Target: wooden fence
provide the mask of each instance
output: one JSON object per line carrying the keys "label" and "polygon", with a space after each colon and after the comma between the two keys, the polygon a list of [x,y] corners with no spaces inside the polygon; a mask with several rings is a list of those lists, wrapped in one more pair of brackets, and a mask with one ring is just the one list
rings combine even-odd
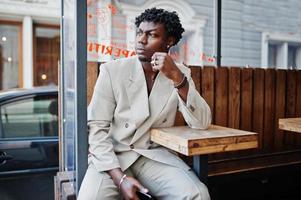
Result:
{"label": "wooden fence", "polygon": [[[211,168],[208,169],[212,175],[269,167],[292,164],[301,162],[301,134],[283,131],[278,129],[278,119],[288,117],[301,117],[301,71],[293,70],[284,70],[253,68],[221,67],[216,68],[212,67],[191,67],[192,75],[198,90],[208,103],[212,111],[213,117],[213,124],[235,128],[259,133],[259,148],[256,150],[251,150],[239,152],[214,155],[210,157]],[[185,122],[179,117],[177,123],[182,124]]]}

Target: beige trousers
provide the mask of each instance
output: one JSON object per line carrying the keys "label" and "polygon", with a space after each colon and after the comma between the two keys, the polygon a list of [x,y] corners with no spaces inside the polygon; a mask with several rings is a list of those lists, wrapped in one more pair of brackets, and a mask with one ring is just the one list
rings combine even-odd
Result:
{"label": "beige trousers", "polygon": [[[128,176],[132,176],[139,180],[142,185],[148,189],[150,194],[159,200],[209,200],[210,198],[207,187],[201,182],[199,180],[192,170],[186,170],[151,160],[142,156],[140,156],[136,162],[127,170],[125,172]],[[105,172],[97,172],[92,163],[88,168],[81,186],[78,197],[78,200],[117,200],[122,199],[117,188],[109,175]]]}

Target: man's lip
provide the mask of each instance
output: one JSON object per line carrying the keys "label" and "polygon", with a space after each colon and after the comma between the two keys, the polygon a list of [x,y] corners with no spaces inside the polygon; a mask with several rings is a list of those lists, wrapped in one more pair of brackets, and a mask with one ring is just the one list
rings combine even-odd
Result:
{"label": "man's lip", "polygon": [[145,49],[136,49],[136,52],[139,53],[144,53],[145,51]]}

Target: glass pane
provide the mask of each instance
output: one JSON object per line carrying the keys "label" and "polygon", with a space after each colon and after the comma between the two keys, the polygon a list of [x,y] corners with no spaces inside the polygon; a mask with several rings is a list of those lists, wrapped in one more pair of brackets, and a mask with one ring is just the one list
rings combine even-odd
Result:
{"label": "glass pane", "polygon": [[[75,42],[76,32],[76,23],[75,0],[63,0],[63,13],[64,17],[63,24],[63,60],[63,69],[62,73],[63,79],[63,96],[62,94],[63,102],[63,134],[63,166],[65,171],[76,171],[75,156],[76,151],[75,146],[76,125],[77,121],[75,121],[76,110],[75,95],[76,88],[75,87],[75,72],[76,62],[75,64],[76,56]],[[75,177],[69,177],[71,181]]]}
{"label": "glass pane", "polygon": [[213,56],[213,1],[209,0],[195,1],[182,1],[172,2],[149,1],[121,0],[119,1],[99,0],[88,1],[88,43],[87,47],[88,53],[88,61],[103,62],[118,58],[135,56],[135,43],[136,35],[135,18],[146,9],[154,7],[161,8],[171,11],[176,11],[178,14],[185,31],[182,38],[178,44],[170,49],[170,54],[176,62],[199,66],[204,65],[215,65],[215,60]]}
{"label": "glass pane", "polygon": [[[301,2],[297,1],[265,0],[266,1],[252,0],[244,1],[240,0],[236,1],[230,0],[222,0],[222,57],[221,62],[223,66],[244,66],[248,65],[252,67],[269,67],[288,68],[290,64],[287,59],[288,51],[287,45],[291,43],[297,44],[301,44],[301,31],[300,27],[301,21],[301,14],[299,11],[301,8]],[[275,48],[274,44],[280,45],[276,48]]]}
{"label": "glass pane", "polygon": [[269,44],[268,55],[268,66],[272,67],[276,67],[277,65],[277,49],[279,49],[276,44]]}
{"label": "glass pane", "polygon": [[297,48],[298,48],[297,46],[293,46],[289,45],[288,48],[288,67],[291,69],[296,69],[297,67],[296,60],[297,62]]}
{"label": "glass pane", "polygon": [[6,104],[1,107],[1,116],[3,132],[2,138],[6,138],[32,137],[57,136],[58,134],[58,130],[57,123],[58,125],[57,104],[57,99],[53,97],[49,98],[31,98],[17,101]]}
{"label": "glass pane", "polygon": [[20,30],[19,26],[14,25],[0,24],[0,89],[5,89],[14,88],[18,87],[19,62],[19,51],[20,53],[19,45],[20,41],[19,40],[19,32]]}
{"label": "glass pane", "polygon": [[60,59],[60,32],[59,28],[50,27],[52,28],[45,27],[41,27],[37,26],[35,29],[35,58],[34,82],[35,86],[50,85],[58,85],[58,62]]}

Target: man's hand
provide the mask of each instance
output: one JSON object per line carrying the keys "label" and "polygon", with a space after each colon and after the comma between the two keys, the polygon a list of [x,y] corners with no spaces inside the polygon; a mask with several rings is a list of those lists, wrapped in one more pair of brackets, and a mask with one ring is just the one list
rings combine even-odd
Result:
{"label": "man's hand", "polygon": [[141,185],[135,178],[131,177],[126,177],[122,183],[121,182],[120,189],[121,191],[124,199],[127,200],[139,200],[139,199],[136,194],[136,191],[142,191],[146,193],[149,191]]}
{"label": "man's hand", "polygon": [[[160,71],[168,78],[173,81],[173,82],[175,86],[180,84],[183,80],[183,78],[185,78],[183,74],[173,61],[172,59],[167,53],[163,52],[155,52],[152,57],[152,61],[151,62],[153,70],[155,71],[159,70]],[[183,85],[179,90],[178,88],[178,92],[183,101],[186,103],[189,86],[190,85],[187,84]]]}
{"label": "man's hand", "polygon": [[169,53],[161,52],[155,52],[152,57],[152,61],[151,62],[153,70],[156,71],[158,70],[162,72],[165,76],[173,81],[175,85],[181,81],[183,77],[183,74],[176,65],[172,59],[168,54]]}
{"label": "man's hand", "polygon": [[114,169],[107,171],[110,176],[112,177],[113,181],[117,187],[121,187],[119,188],[125,200],[139,200],[139,199],[136,194],[137,189],[138,190],[147,193],[148,191],[147,189],[142,186],[139,182],[139,181],[132,177],[126,176],[121,182],[121,180],[124,175],[120,168],[115,168],[117,169]]}

